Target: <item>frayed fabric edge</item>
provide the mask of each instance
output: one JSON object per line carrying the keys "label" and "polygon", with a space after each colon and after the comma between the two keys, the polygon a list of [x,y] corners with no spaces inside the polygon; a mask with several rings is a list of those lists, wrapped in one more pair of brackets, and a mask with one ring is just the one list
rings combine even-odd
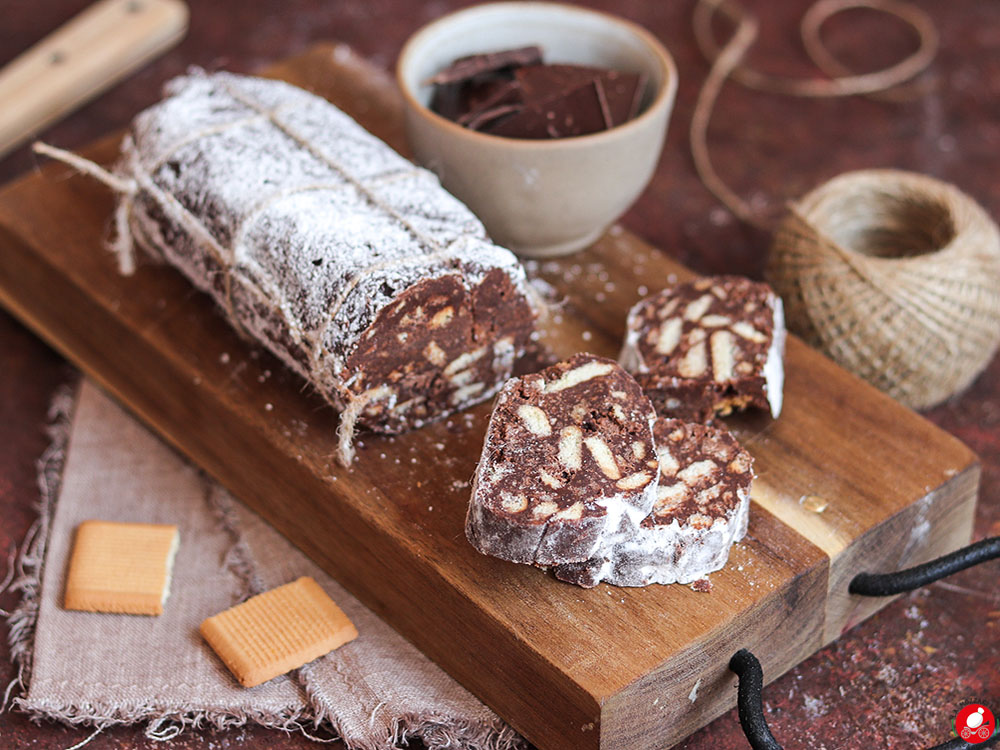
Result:
{"label": "frayed fabric edge", "polygon": [[[48,446],[36,463],[39,500],[36,506],[38,516],[27,532],[21,544],[21,551],[16,560],[15,574],[9,590],[21,592],[21,599],[7,617],[8,637],[11,658],[18,672],[4,693],[4,708],[10,692],[16,687],[25,692],[31,672],[35,631],[40,601],[39,597],[45,556],[52,517],[61,482],[79,384],[61,386],[53,396],[47,415],[48,423],[46,430],[49,440]],[[14,697],[13,706],[20,706],[22,697]]]}
{"label": "frayed fabric edge", "polygon": [[242,532],[236,510],[233,505],[234,499],[221,487],[215,484],[211,478],[203,474],[202,478],[206,488],[206,501],[217,521],[230,539],[230,546],[222,563],[236,578],[240,583],[239,601],[243,601],[263,591],[264,587],[257,572],[255,564]]}
{"label": "frayed fabric edge", "polygon": [[[498,717],[494,722],[484,723],[472,722],[436,712],[404,714],[392,719],[389,734],[380,741],[359,738],[347,739],[340,730],[339,723],[332,708],[323,697],[315,694],[308,682],[304,681],[303,686],[315,715],[315,725],[331,727],[349,750],[389,750],[408,747],[413,740],[417,740],[428,750],[527,750],[531,747],[524,738]],[[372,722],[383,704],[379,704],[372,713]]]}
{"label": "frayed fabric edge", "polygon": [[456,719],[452,717],[435,714],[409,714],[394,719],[391,747],[405,746],[413,739],[420,740],[428,750],[452,750],[460,748],[468,748],[472,750],[525,750],[530,747],[525,739],[501,720],[485,725]]}
{"label": "frayed fabric edge", "polygon": [[287,732],[303,731],[313,725],[312,712],[307,708],[278,712],[252,711],[234,708],[179,711],[153,704],[141,704],[110,706],[92,703],[83,704],[58,702],[45,699],[20,700],[18,709],[35,721],[54,720],[73,726],[86,726],[102,729],[117,725],[146,723],[145,735],[151,739],[161,741],[172,739],[188,728],[225,730],[254,724]]}

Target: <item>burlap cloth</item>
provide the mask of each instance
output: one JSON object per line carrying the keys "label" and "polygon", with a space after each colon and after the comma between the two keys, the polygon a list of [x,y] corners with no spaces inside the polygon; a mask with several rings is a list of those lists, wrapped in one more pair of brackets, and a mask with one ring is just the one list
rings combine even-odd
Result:
{"label": "burlap cloth", "polygon": [[[523,741],[500,719],[361,604],[246,507],[168,448],[89,382],[83,382],[77,396],[56,404],[53,445],[40,464],[43,508],[33,539],[26,541],[16,585],[23,591],[23,602],[10,618],[12,651],[20,667],[23,693],[13,704],[33,716],[98,727],[146,721],[148,736],[167,740],[187,727],[228,727],[253,722],[271,727],[342,737],[348,748],[387,748],[415,737],[431,748],[515,748]],[[251,595],[304,575],[313,576],[357,625],[359,639],[297,671],[249,690],[239,686],[197,633],[200,621]],[[61,606],[65,570],[75,528],[85,519],[170,523],[180,526],[180,547],[175,563],[171,593],[163,615],[155,618],[66,611]]]}

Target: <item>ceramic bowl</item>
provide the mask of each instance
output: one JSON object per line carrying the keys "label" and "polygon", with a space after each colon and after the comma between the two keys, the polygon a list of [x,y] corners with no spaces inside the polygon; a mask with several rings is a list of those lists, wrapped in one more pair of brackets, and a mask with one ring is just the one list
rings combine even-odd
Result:
{"label": "ceramic bowl", "polygon": [[[543,257],[567,254],[592,244],[635,201],[650,179],[658,161],[677,87],[677,72],[670,54],[649,32],[630,22],[599,12],[561,4],[540,2],[500,2],[481,5],[446,15],[420,29],[405,44],[397,65],[397,78],[404,96],[407,133],[416,159],[438,174],[445,188],[462,200],[481,218],[493,240],[524,256]],[[515,139],[471,131],[429,110],[432,87],[424,82],[457,58],[473,54],[532,45],[540,45],[546,63],[573,63],[648,74],[644,107],[639,117],[604,132],[562,139],[544,140]]]}

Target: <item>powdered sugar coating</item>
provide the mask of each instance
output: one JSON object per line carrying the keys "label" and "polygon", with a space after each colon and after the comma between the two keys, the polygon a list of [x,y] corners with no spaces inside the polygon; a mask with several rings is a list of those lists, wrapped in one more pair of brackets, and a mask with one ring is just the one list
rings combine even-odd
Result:
{"label": "powdered sugar coating", "polygon": [[[381,311],[418,283],[451,275],[470,293],[494,270],[501,269],[516,293],[511,303],[530,307],[524,272],[514,254],[489,242],[481,222],[460,202],[444,190],[432,173],[414,166],[327,101],[283,82],[221,73],[192,73],[169,82],[166,99],[137,116],[117,172],[138,182],[138,194],[128,197],[129,225],[138,244],[175,265],[197,286],[213,296],[237,327],[250,334],[308,380],[333,404],[343,406],[359,394],[351,391],[348,360]],[[455,407],[460,408],[489,397],[510,374],[508,369]],[[518,340],[514,359],[524,351]]]}

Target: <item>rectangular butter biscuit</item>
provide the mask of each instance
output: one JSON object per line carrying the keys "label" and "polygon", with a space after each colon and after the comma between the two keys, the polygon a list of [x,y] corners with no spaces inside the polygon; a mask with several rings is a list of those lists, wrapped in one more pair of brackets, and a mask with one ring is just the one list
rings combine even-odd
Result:
{"label": "rectangular butter biscuit", "polygon": [[263,593],[203,621],[200,627],[201,634],[235,677],[244,687],[253,687],[301,666],[356,638],[358,634],[355,626],[311,577],[302,577],[294,581]]}
{"label": "rectangular butter biscuit", "polygon": [[88,520],[78,525],[65,587],[64,606],[68,610],[141,615],[161,615],[169,594],[172,566],[179,542],[178,528],[173,525],[134,523]]}

